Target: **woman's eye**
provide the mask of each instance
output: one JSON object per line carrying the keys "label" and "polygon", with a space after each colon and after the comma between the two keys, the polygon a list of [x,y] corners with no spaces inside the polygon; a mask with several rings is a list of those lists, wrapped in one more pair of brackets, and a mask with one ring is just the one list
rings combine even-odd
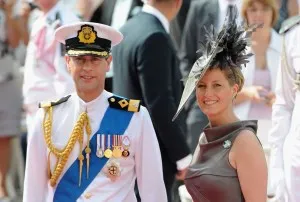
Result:
{"label": "woman's eye", "polygon": [[205,88],[205,85],[198,85],[198,88]]}

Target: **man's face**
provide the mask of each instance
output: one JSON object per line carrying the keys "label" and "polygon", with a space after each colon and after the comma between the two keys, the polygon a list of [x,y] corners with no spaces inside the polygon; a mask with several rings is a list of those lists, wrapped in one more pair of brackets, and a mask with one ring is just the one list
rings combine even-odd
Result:
{"label": "man's face", "polygon": [[106,73],[107,72],[109,71],[109,66],[112,59],[112,55],[107,58],[103,58],[95,56],[67,56],[65,57],[68,69],[75,83],[76,88],[77,92],[86,93],[93,93],[100,92],[104,89],[104,85]]}

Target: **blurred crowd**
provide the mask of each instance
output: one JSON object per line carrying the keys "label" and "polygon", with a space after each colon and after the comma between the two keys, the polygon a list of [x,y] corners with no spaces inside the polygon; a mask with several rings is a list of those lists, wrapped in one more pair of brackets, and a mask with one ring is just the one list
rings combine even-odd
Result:
{"label": "blurred crowd", "polygon": [[[109,25],[120,30],[128,21],[143,11],[143,0],[0,0],[0,160],[0,201],[17,201],[22,194],[22,190],[26,155],[26,141],[30,133],[32,123],[41,101],[57,99],[74,91],[74,84],[65,66],[64,59],[64,47],[54,40],[54,30],[62,25],[78,21],[89,21]],[[187,77],[194,62],[202,55],[196,51],[206,42],[204,28],[213,25],[216,31],[220,30],[228,10],[235,3],[239,11],[238,20],[248,26],[255,24],[263,24],[262,28],[257,29],[252,36],[251,51],[254,55],[244,70],[245,84],[242,90],[237,96],[235,103],[235,111],[240,120],[251,119],[259,120],[258,135],[264,147],[267,157],[270,148],[267,136],[271,127],[272,106],[276,99],[275,90],[282,48],[282,38],[279,33],[283,23],[286,19],[299,14],[299,6],[296,0],[183,0],[181,8],[175,18],[170,20],[169,33],[176,57],[170,57],[169,68],[179,69],[174,77],[181,79]],[[189,100],[182,117],[185,123],[184,134],[187,146],[192,154],[196,146],[201,132],[208,122],[207,118],[198,107],[194,97]],[[124,73],[115,67],[122,66],[122,62],[114,59],[110,71],[106,74],[105,90],[122,95],[122,87],[126,86],[121,79]],[[182,175],[177,182],[171,182],[172,201],[181,201],[177,188],[182,184]],[[271,197],[274,191],[270,188],[269,194]],[[160,72],[151,72],[154,76]],[[160,121],[152,121],[158,125]],[[129,91],[129,95],[135,94]],[[155,119],[160,117],[151,117]]]}

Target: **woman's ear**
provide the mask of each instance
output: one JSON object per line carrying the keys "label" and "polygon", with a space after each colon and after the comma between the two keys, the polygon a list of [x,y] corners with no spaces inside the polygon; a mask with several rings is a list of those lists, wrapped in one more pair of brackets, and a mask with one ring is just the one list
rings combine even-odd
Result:
{"label": "woman's ear", "polygon": [[239,88],[238,84],[234,84],[232,89],[233,91],[233,98],[236,98],[238,91],[239,93]]}

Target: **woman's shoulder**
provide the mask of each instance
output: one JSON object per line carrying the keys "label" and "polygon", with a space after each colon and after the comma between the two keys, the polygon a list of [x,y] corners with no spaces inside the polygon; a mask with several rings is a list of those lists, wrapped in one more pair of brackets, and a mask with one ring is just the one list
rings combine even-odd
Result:
{"label": "woman's shoulder", "polygon": [[252,152],[252,154],[263,151],[262,145],[261,144],[257,136],[256,135],[255,131],[247,129],[242,129],[238,134],[235,139],[233,146],[233,150],[240,154],[244,155],[245,154],[249,154],[249,152]]}

